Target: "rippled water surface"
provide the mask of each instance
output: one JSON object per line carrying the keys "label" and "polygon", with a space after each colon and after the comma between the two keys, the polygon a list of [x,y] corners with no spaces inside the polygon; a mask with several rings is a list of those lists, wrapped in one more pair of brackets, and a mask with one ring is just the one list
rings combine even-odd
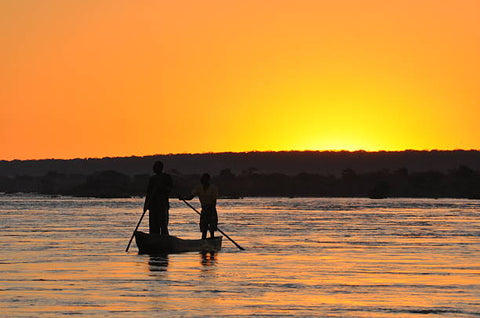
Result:
{"label": "rippled water surface", "polygon": [[[87,316],[170,317],[253,316],[385,317],[480,317],[480,201],[403,199],[381,200],[357,199],[301,199],[263,198],[219,201],[220,228],[247,250],[241,252],[225,238],[222,251],[215,255],[202,255],[198,253],[173,254],[163,257],[139,255],[134,242],[127,254],[124,250],[142,211],[142,199],[93,199],[32,196],[0,196],[0,312],[2,316],[52,316],[78,314]],[[180,201],[172,200],[170,233],[185,238],[198,238],[198,216]],[[147,224],[145,219],[141,226],[146,232]]]}

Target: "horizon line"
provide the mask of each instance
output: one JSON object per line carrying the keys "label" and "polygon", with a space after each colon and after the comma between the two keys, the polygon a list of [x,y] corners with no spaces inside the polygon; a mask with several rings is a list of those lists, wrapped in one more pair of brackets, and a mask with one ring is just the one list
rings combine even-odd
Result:
{"label": "horizon line", "polygon": [[59,160],[97,160],[117,158],[130,158],[135,157],[140,158],[144,157],[167,156],[194,155],[230,154],[264,153],[283,153],[294,152],[305,153],[309,152],[314,153],[342,153],[340,152],[353,153],[359,152],[366,153],[382,153],[387,152],[387,153],[410,152],[445,152],[466,151],[464,152],[473,151],[480,151],[480,149],[463,149],[457,148],[455,149],[415,149],[393,150],[364,150],[360,149],[356,150],[348,150],[344,149],[334,150],[333,149],[327,150],[310,150],[306,149],[302,150],[260,150],[238,151],[221,151],[217,152],[211,151],[204,152],[180,153],[161,153],[146,155],[127,155],[95,157],[83,157],[45,158],[13,159],[0,159],[0,162],[27,161]]}

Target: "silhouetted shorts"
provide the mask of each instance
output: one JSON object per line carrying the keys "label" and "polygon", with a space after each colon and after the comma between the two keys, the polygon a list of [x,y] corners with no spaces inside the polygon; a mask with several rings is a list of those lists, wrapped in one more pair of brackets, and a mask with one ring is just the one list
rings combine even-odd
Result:
{"label": "silhouetted shorts", "polygon": [[202,233],[208,231],[217,230],[218,220],[217,212],[216,209],[215,205],[207,205],[202,207],[200,219],[200,230]]}

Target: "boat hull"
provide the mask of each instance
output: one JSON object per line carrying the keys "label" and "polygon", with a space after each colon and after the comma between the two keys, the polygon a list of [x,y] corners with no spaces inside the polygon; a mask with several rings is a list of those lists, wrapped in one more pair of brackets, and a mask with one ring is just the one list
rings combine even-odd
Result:
{"label": "boat hull", "polygon": [[190,252],[218,252],[221,248],[222,240],[221,236],[203,240],[201,239],[183,239],[173,236],[162,236],[158,234],[149,234],[139,231],[135,231],[135,237],[136,243],[139,250],[139,254],[166,254]]}

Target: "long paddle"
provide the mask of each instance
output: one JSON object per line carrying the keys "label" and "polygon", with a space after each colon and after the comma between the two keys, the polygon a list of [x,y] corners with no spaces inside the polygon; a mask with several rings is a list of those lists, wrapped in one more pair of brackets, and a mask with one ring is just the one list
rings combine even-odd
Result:
{"label": "long paddle", "polygon": [[[232,239],[219,228],[217,226],[217,230],[222,234],[234,244],[235,244],[235,246],[241,250],[246,250],[242,247]],[[201,215],[201,213],[197,210],[190,204],[185,200],[182,199],[183,202],[191,208],[198,214]]]}
{"label": "long paddle", "polygon": [[134,231],[133,232],[128,244],[125,251],[128,252],[130,246],[133,239],[134,235],[138,228],[147,210],[145,210],[142,214],[140,218]]}

